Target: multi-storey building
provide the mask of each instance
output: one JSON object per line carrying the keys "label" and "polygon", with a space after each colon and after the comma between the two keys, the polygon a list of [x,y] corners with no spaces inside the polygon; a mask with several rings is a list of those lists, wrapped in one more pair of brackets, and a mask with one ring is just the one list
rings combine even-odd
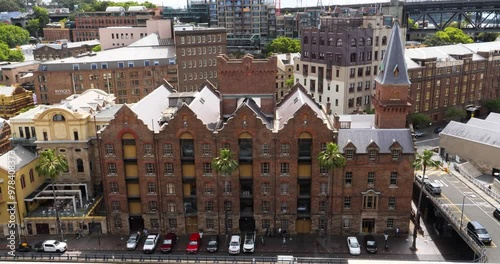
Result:
{"label": "multi-storey building", "polygon": [[102,50],[104,50],[121,47],[127,46],[153,33],[156,33],[161,41],[167,42],[171,41],[173,37],[172,20],[148,20],[145,27],[135,27],[127,26],[115,27],[99,28],[99,40]]}
{"label": "multi-storey building", "polygon": [[10,141],[11,136],[11,132],[10,125],[8,121],[2,118],[0,118],[0,154],[3,154],[10,150],[11,150],[11,139]]}
{"label": "multi-storey building", "polygon": [[[293,78],[295,58],[300,58],[300,53],[288,53],[286,54],[276,54],[277,60],[277,70],[278,68],[276,79],[276,100],[279,101],[290,91],[293,85]],[[292,82],[287,83],[288,80],[292,80]]]}
{"label": "multi-storey building", "polygon": [[40,64],[38,70],[34,72],[36,92],[38,103],[45,104],[57,103],[71,94],[77,94],[89,89],[99,89],[116,95],[118,103],[131,103],[136,102],[159,86],[164,79],[177,87],[177,69],[175,49],[172,43],[162,43],[156,34],[151,34],[126,47],[108,50],[65,59],[44,62]]}
{"label": "multi-storey building", "polygon": [[153,10],[149,10],[142,6],[131,6],[127,11],[122,7],[109,7],[103,12],[77,12],[75,18],[75,27],[72,31],[73,36],[73,40],[78,42],[81,41],[99,39],[99,28],[108,27],[124,26],[141,27],[146,27],[146,21],[154,17],[155,11]]}
{"label": "multi-storey building", "polygon": [[180,25],[174,27],[176,55],[177,53],[178,75],[180,82],[178,90],[183,92],[188,91],[195,91],[203,84],[206,79],[217,87],[218,83],[217,72],[217,56],[221,54],[226,54],[226,29],[220,28],[210,28],[196,27],[189,25]]}
{"label": "multi-storey building", "polygon": [[33,95],[32,91],[28,91],[23,88],[19,86],[0,86],[0,116],[5,119],[8,119],[15,116],[20,113],[23,108],[29,108],[34,106]]}
{"label": "multi-storey building", "polygon": [[297,33],[297,28],[296,30],[297,22],[295,21],[296,17],[297,16],[290,14],[283,14],[285,15],[276,16],[276,37],[283,37],[294,38],[299,36],[294,34]]}
{"label": "multi-storey building", "polygon": [[[103,234],[107,232],[105,218],[97,213],[100,209],[102,190],[102,181],[98,150],[95,139],[97,131],[106,126],[113,117],[119,107],[114,104],[115,97],[99,90],[88,90],[81,94],[72,95],[58,104],[49,106],[43,105],[38,106],[10,119],[12,131],[12,144],[16,146],[23,146],[31,151],[49,149],[54,149],[58,155],[63,155],[68,162],[68,171],[64,172],[55,179],[57,201],[55,204],[52,194],[52,183],[45,183],[45,178],[28,192],[23,198],[27,208],[26,212],[23,216],[25,221],[31,225],[28,229],[28,234],[56,234],[61,232],[55,228],[55,207],[58,207],[64,233],[72,234],[80,228],[87,230],[91,221],[102,227]],[[37,181],[40,176],[36,176]]]}
{"label": "multi-storey building", "polygon": [[210,22],[208,14],[209,10],[208,0],[191,0],[186,2],[188,4],[186,9],[175,9],[167,6],[163,8],[162,15],[164,19],[176,19],[181,22],[185,23],[206,24],[210,23],[212,25],[218,25]]}
{"label": "multi-storey building", "polygon": [[46,27],[48,28],[43,28],[43,40],[46,42],[53,42],[59,40],[65,40],[72,41],[71,29],[70,28],[56,27]]}
{"label": "multi-storey building", "polygon": [[411,83],[410,95],[413,100],[413,107],[412,112],[426,113],[433,122],[440,122],[446,119],[446,110],[451,107],[467,110],[468,118],[480,115],[481,101],[488,99],[497,99],[500,95],[500,85],[498,76],[500,76],[500,45],[496,42],[481,43],[465,44],[407,49],[405,55],[408,67]]}
{"label": "multi-storey building", "polygon": [[[403,58],[399,28],[396,24],[388,50],[394,53],[383,60],[388,70],[381,70],[377,82],[376,115],[344,116],[330,115],[298,83],[277,105],[275,99],[276,57],[255,61],[249,54],[241,60],[231,60],[224,56],[218,57],[219,86],[216,91],[208,82],[193,93],[178,93],[164,87],[157,89],[132,107],[122,106],[108,126],[99,132],[99,145],[102,153],[103,183],[109,217],[109,231],[116,233],[126,233],[146,227],[154,232],[168,232],[188,233],[202,231],[208,233],[227,233],[241,230],[282,228],[291,233],[312,233],[322,229],[329,233],[380,233],[399,227],[402,232],[407,232],[413,182],[412,162],[415,152],[410,129],[404,129],[409,108],[408,95],[408,79]],[[319,165],[316,157],[324,150],[329,142],[337,143],[346,160],[346,166],[332,171],[335,177]],[[222,148],[231,150],[239,168],[230,175],[222,175],[212,169],[212,161]]]}
{"label": "multi-storey building", "polygon": [[27,89],[33,90],[33,72],[38,68],[39,62],[37,61],[25,61],[27,62],[15,63],[11,63],[4,65],[0,65],[0,85],[14,86],[18,84]]}
{"label": "multi-storey building", "polygon": [[301,83],[315,99],[318,103],[325,104],[330,103],[333,113],[346,114],[372,110],[371,97],[375,92],[375,84],[374,79],[378,73],[379,63],[383,59],[387,46],[387,39],[389,35],[392,18],[380,15],[365,16],[361,13],[351,15],[341,13],[336,16],[327,16],[321,17],[320,28],[311,28],[303,30],[301,40],[302,50],[300,59],[296,59],[294,77],[296,82]]}
{"label": "multi-storey building", "polygon": [[92,49],[99,44],[99,40],[88,40],[90,41],[72,42],[59,43],[45,44],[38,44],[33,52],[34,59],[39,61],[54,60],[65,59],[63,58],[73,57],[92,52]]}

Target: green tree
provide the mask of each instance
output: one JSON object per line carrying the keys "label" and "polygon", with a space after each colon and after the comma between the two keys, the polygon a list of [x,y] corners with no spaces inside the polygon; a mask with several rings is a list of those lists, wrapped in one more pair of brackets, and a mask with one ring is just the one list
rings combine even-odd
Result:
{"label": "green tree", "polygon": [[416,221],[414,226],[413,235],[413,240],[411,248],[413,250],[417,250],[416,245],[417,233],[420,226],[420,209],[422,197],[424,186],[424,181],[427,168],[432,167],[439,168],[442,162],[432,159],[434,153],[430,150],[424,150],[422,154],[417,153],[415,159],[412,164],[413,168],[416,170],[422,170],[422,180],[420,183],[420,189],[418,202],[417,206]]}
{"label": "green tree", "polygon": [[39,153],[38,161],[35,167],[36,171],[41,175],[51,180],[52,187],[52,191],[54,203],[54,206],[56,217],[57,232],[59,232],[61,236],[61,241],[64,241],[61,222],[60,222],[58,206],[57,208],[56,203],[56,190],[54,185],[56,177],[62,173],[68,170],[68,163],[66,159],[63,155],[57,155],[55,149],[46,149]]}
{"label": "green tree", "polygon": [[40,30],[40,24],[38,19],[30,19],[32,20],[28,20],[28,21],[25,28],[29,32],[30,36],[37,37]]}
{"label": "green tree", "polygon": [[22,52],[19,48],[11,49],[10,49],[6,43],[0,42],[0,61],[20,62],[24,61],[24,56]]}
{"label": "green tree", "polygon": [[42,31],[50,21],[48,11],[44,8],[36,6],[34,6],[33,9],[33,15],[35,19],[38,19],[39,25],[39,35],[43,35],[43,31]]}
{"label": "green tree", "polygon": [[346,160],[343,154],[339,151],[338,147],[335,143],[331,142],[327,144],[326,149],[320,152],[317,158],[319,163],[320,167],[328,169],[329,173],[328,179],[327,192],[326,202],[327,206],[327,218],[328,216],[326,227],[325,234],[328,234],[328,227],[329,221],[331,217],[331,213],[330,206],[333,204],[330,199],[331,199],[330,195],[332,191],[332,183],[335,169],[344,167],[346,163]]}
{"label": "green tree", "polygon": [[[234,153],[229,149],[222,148],[219,153],[219,156],[214,158],[212,161],[212,167],[216,173],[220,173],[224,176],[229,176],[238,169],[238,162],[234,158]],[[228,213],[225,207],[224,209],[225,217],[225,228],[226,236],[228,233],[228,223],[227,221]],[[217,174],[217,180],[216,180],[218,188],[220,187],[219,181],[219,177]],[[221,191],[217,190],[217,194],[220,194]],[[224,201],[224,205],[225,203],[227,201]],[[217,210],[218,212],[221,210]]]}
{"label": "green tree", "polygon": [[268,45],[267,49],[267,53],[295,53],[300,52],[300,40],[298,39],[294,39],[286,37],[279,37],[275,39]]}
{"label": "green tree", "polygon": [[491,42],[496,40],[500,34],[500,33],[488,32],[481,32],[483,33],[479,33],[478,38],[484,42]]}
{"label": "green tree", "polygon": [[285,84],[287,88],[288,88],[292,87],[295,83],[294,77],[293,75],[285,81]]}
{"label": "green tree", "polygon": [[101,50],[101,45],[100,44],[96,46],[91,50],[94,52],[100,52]]}
{"label": "green tree", "polygon": [[21,10],[22,6],[20,5],[19,1],[13,0],[4,0],[0,1],[0,12],[8,12],[17,11]]}
{"label": "green tree", "polygon": [[21,28],[13,25],[3,24],[0,23],[0,42],[4,42],[5,43],[11,48],[13,48],[20,45],[27,44],[29,41],[29,33],[28,31]]}
{"label": "green tree", "polygon": [[455,107],[449,107],[445,112],[445,117],[448,119],[456,121],[460,121],[464,118],[465,118],[467,114],[465,110],[461,108]]}
{"label": "green tree", "polygon": [[408,120],[410,124],[411,123],[416,127],[424,127],[431,123],[431,119],[426,115],[422,113],[413,113],[408,116]]}
{"label": "green tree", "polygon": [[413,19],[409,18],[408,18],[408,26],[412,29],[418,29],[419,26],[417,22],[416,24],[414,20]]}
{"label": "green tree", "polygon": [[460,29],[453,27],[447,27],[443,31],[439,31],[435,34],[427,38],[423,43],[427,46],[436,46],[456,44],[461,43],[465,44],[469,43],[473,43],[473,39],[466,34]]}
{"label": "green tree", "polygon": [[482,102],[483,107],[485,107],[489,113],[490,112],[500,113],[500,99],[488,99]]}

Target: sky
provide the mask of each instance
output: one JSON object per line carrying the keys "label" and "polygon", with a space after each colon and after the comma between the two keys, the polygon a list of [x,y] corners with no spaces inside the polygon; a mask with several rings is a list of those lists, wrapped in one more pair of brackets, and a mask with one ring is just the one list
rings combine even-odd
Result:
{"label": "sky", "polygon": [[[389,0],[320,0],[324,6],[333,5],[343,5],[352,4],[365,3],[369,4],[372,3],[389,2]],[[281,0],[281,7],[297,7],[300,2],[302,7],[309,6],[317,6],[319,0]],[[187,2],[186,0],[150,0],[148,1],[160,6],[169,6],[177,8],[185,7]],[[127,0],[114,0],[118,2],[125,1]],[[137,0],[138,3],[142,1]]]}

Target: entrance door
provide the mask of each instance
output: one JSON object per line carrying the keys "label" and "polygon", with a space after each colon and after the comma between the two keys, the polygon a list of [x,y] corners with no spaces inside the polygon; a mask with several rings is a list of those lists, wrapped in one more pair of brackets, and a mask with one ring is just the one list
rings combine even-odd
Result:
{"label": "entrance door", "polygon": [[141,231],[141,233],[144,229],[144,221],[142,217],[143,216],[130,216],[129,219],[129,223],[130,231],[133,232]]}
{"label": "entrance door", "polygon": [[186,233],[190,234],[191,233],[198,233],[199,231],[197,221],[197,217],[187,217],[186,220]]}
{"label": "entrance door", "polygon": [[375,219],[371,219],[372,218],[368,219],[363,219],[362,222],[362,233],[372,233],[376,230],[374,230],[375,224]]}
{"label": "entrance door", "polygon": [[37,230],[37,234],[50,234],[49,225],[50,224],[35,224],[36,230]]}
{"label": "entrance door", "polygon": [[308,234],[310,233],[312,228],[311,219],[297,219],[296,222],[296,232],[300,234]]}

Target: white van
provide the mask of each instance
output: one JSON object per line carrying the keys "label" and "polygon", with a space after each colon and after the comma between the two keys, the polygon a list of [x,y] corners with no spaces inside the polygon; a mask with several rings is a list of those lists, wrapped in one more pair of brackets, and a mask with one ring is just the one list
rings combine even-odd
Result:
{"label": "white van", "polygon": [[228,252],[230,254],[240,254],[241,242],[241,237],[238,235],[232,235],[231,238],[229,245]]}

